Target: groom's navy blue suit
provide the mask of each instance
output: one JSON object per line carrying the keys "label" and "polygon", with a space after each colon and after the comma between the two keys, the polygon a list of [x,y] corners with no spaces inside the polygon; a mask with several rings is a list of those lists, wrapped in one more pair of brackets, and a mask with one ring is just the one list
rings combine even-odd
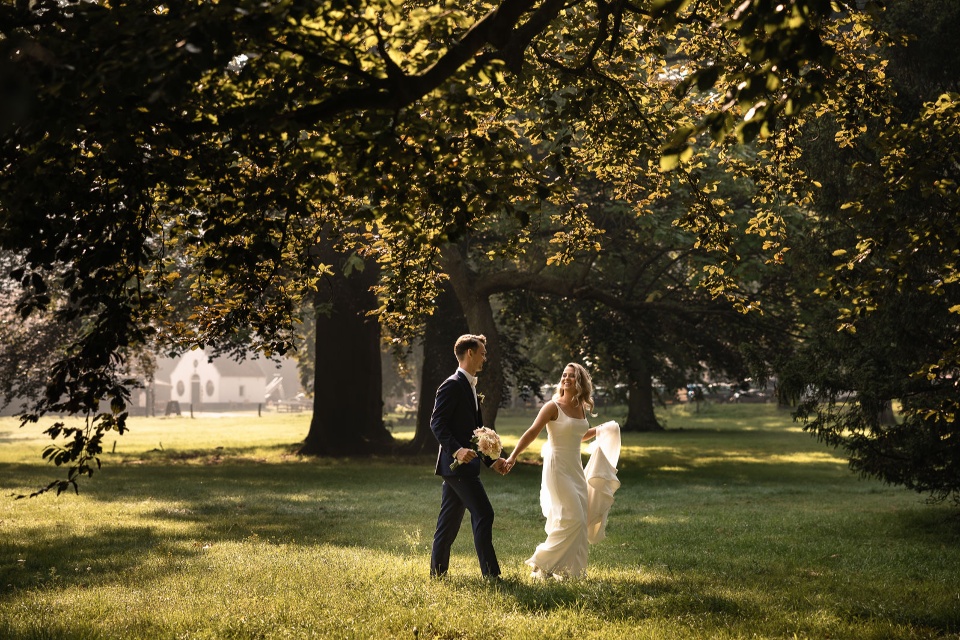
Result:
{"label": "groom's navy blue suit", "polygon": [[494,512],[479,477],[481,464],[491,465],[494,461],[479,455],[469,463],[462,464],[455,470],[450,469],[456,451],[461,448],[470,448],[474,430],[482,425],[482,418],[470,383],[460,370],[445,380],[438,390],[430,426],[440,444],[435,474],[444,478],[440,510],[431,557],[431,575],[441,576],[447,573],[451,547],[458,534],[465,511],[470,510],[475,545],[483,577],[495,577],[500,575],[500,569],[492,543]]}

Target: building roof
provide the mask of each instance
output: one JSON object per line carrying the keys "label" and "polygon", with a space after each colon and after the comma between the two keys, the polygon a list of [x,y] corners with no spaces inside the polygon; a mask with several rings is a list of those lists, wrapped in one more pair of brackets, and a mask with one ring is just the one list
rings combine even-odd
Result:
{"label": "building roof", "polygon": [[228,377],[242,377],[263,378],[267,377],[262,368],[259,360],[252,360],[248,359],[238,362],[229,358],[215,358],[211,363],[217,370],[221,376]]}

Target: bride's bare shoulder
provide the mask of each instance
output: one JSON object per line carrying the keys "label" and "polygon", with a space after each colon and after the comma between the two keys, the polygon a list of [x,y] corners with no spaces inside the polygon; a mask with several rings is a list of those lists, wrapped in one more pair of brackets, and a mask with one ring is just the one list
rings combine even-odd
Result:
{"label": "bride's bare shoulder", "polygon": [[560,407],[557,401],[552,399],[545,402],[540,411],[541,415],[548,417],[550,421],[556,420],[559,416]]}

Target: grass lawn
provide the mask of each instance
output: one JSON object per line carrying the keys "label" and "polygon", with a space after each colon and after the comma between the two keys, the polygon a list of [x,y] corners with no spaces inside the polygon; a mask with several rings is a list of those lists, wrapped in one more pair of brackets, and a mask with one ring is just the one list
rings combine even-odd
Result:
{"label": "grass lawn", "polygon": [[[483,475],[497,514],[494,541],[508,582],[496,588],[481,581],[467,521],[454,549],[450,576],[444,581],[428,580],[429,551],[441,489],[432,472],[434,458],[322,460],[300,458],[289,453],[307,431],[309,414],[132,419],[129,434],[106,442],[103,469],[75,494],[15,500],[8,496],[33,490],[60,473],[38,459],[45,442],[36,426],[20,429],[15,419],[0,419],[0,638],[537,638],[835,638],[839,639],[960,638],[960,518],[955,507],[926,504],[918,494],[852,476],[842,458],[797,429],[787,413],[769,405],[675,407],[663,414],[668,432],[626,435],[618,475],[623,483],[610,516],[607,540],[591,548],[588,579],[565,582],[533,582],[522,564],[545,535],[538,500],[540,476],[535,446],[509,476]],[[535,414],[504,416],[498,426],[509,449]],[[614,411],[600,414],[595,422],[623,418]],[[410,428],[396,428],[397,438],[410,438]]]}

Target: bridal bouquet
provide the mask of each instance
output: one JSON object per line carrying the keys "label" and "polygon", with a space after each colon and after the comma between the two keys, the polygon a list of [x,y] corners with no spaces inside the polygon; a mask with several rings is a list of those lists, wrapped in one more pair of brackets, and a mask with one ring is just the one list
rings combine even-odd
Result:
{"label": "bridal bouquet", "polygon": [[[502,447],[500,439],[497,433],[491,429],[482,427],[475,430],[471,441],[472,449],[482,455],[492,459],[500,458]],[[461,464],[457,459],[450,466],[450,470],[455,470]]]}

